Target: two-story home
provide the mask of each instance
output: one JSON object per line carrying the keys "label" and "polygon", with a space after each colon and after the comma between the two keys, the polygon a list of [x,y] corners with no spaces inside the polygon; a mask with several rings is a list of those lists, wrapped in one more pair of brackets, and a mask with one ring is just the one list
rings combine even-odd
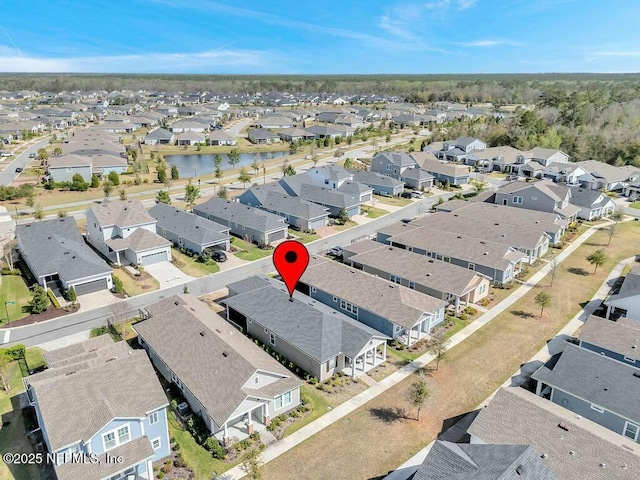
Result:
{"label": "two-story home", "polygon": [[370,170],[377,173],[391,177],[402,182],[408,187],[420,190],[432,187],[434,182],[434,174],[425,169],[421,169],[412,156],[403,152],[381,152],[372,159]]}
{"label": "two-story home", "polygon": [[252,206],[245,205],[216,197],[212,197],[207,201],[194,207],[192,212],[229,228],[231,234],[254,243],[265,245],[287,238],[287,229],[286,218]]}
{"label": "two-story home", "polygon": [[271,419],[298,406],[300,402],[300,380],[258,346],[192,295],[174,295],[146,308],[144,314],[145,320],[136,324],[134,328],[138,335],[138,342],[147,352],[154,366],[165,379],[179,388],[192,411],[201,417],[211,434],[225,446],[266,428]]}
{"label": "two-story home", "polygon": [[399,196],[404,190],[405,183],[395,178],[372,171],[360,170],[352,171],[354,181],[367,186],[371,188],[373,194],[384,196]]}
{"label": "two-story home", "polygon": [[629,318],[636,320],[640,320],[640,266],[636,264],[626,276],[620,288],[617,293],[610,296],[604,302],[607,307],[606,318],[609,318],[613,313],[621,314]]}
{"label": "two-story home", "polygon": [[249,335],[278,352],[320,381],[325,380],[338,372],[345,372],[354,378],[382,364],[386,359],[386,341],[388,337],[369,327],[299,292],[295,292],[292,301],[283,283],[268,277],[251,277],[228,285],[229,296],[225,301],[227,308],[227,318],[238,326]]}
{"label": "two-story home", "polygon": [[531,376],[537,382],[536,393],[565,408],[606,428],[640,443],[640,375],[638,368],[578,346],[568,344],[558,358],[554,357]]}
{"label": "two-story home", "polygon": [[435,180],[443,184],[449,183],[451,185],[461,185],[469,183],[470,179],[470,168],[465,166],[451,164],[447,162],[442,162],[435,158],[431,152],[426,151],[424,152],[415,152],[410,155],[415,161],[418,167],[422,170],[433,176]]}
{"label": "two-story home", "polygon": [[150,215],[139,200],[127,200],[123,201],[105,201],[86,210],[85,214],[87,219],[86,238],[97,250],[110,260],[119,265],[127,262],[144,266],[165,261],[171,261],[171,242],[156,233],[157,220]]}
{"label": "two-story home", "polygon": [[39,285],[45,288],[68,290],[73,287],[77,295],[81,295],[112,288],[112,270],[101,257],[94,252],[85,242],[73,217],[67,217],[26,224],[19,224],[16,228],[16,235],[20,254]]}
{"label": "two-story home", "polygon": [[445,153],[450,150],[459,149],[466,154],[474,150],[483,150],[487,148],[487,144],[481,140],[476,138],[470,137],[466,137],[462,136],[450,141],[445,142],[443,149]]}
{"label": "two-story home", "polygon": [[298,290],[316,300],[347,315],[389,337],[400,341],[409,346],[423,338],[444,320],[444,312],[447,302],[384,279],[321,257],[312,256],[308,267],[296,286]]}
{"label": "two-story home", "polygon": [[[131,480],[153,480],[152,463],[170,454],[170,447],[166,409],[168,401],[145,352],[132,350],[126,342],[113,343],[108,334],[84,342],[46,353],[47,370],[24,378],[29,403],[34,407],[39,426],[48,452],[56,455],[55,473],[59,480]],[[108,462],[108,457],[120,459]]]}
{"label": "two-story home", "polygon": [[526,257],[525,253],[521,252],[510,246],[461,234],[452,233],[439,230],[433,230],[415,225],[400,223],[380,229],[377,233],[377,241],[396,247],[402,248],[432,258],[474,270],[489,277],[495,284],[504,284],[512,281],[521,270],[522,264]]}
{"label": "two-story home", "polygon": [[404,249],[388,246],[372,240],[366,240],[349,244],[343,248],[343,262],[353,267],[431,296],[447,301],[459,311],[469,304],[478,302],[488,295],[490,287],[490,278],[475,271],[442,261],[415,254]]}
{"label": "two-story home", "polygon": [[571,195],[571,190],[567,187],[555,184],[549,180],[542,180],[534,182],[523,182],[515,181],[501,187],[495,192],[494,203],[501,205],[506,205],[526,209],[536,210],[551,213],[556,213],[571,222],[575,220],[580,209],[570,203]]}
{"label": "two-story home", "polygon": [[624,318],[619,318],[616,322],[592,315],[587,320],[580,331],[579,340],[579,346],[640,369],[640,322]]}

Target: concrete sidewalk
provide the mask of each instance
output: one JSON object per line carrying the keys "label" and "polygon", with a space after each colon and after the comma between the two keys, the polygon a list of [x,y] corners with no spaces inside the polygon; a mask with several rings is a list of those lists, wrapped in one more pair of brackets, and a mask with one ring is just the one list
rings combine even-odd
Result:
{"label": "concrete sidewalk", "polygon": [[[399,383],[435,359],[435,356],[430,353],[426,353],[366,390],[345,402],[289,436],[266,448],[262,455],[262,461],[266,463],[280,456],[317,433],[351,413],[395,385]],[[517,289],[505,299],[464,329],[452,336],[448,348],[452,348],[466,339],[491,321],[521,298],[551,271],[551,265],[547,264],[526,283]],[[559,264],[563,261],[598,230],[600,227],[592,227],[578,238],[560,254],[556,257]],[[244,478],[245,473],[240,466],[236,466],[218,477],[221,480],[232,480]],[[395,480],[408,477],[385,477]]]}

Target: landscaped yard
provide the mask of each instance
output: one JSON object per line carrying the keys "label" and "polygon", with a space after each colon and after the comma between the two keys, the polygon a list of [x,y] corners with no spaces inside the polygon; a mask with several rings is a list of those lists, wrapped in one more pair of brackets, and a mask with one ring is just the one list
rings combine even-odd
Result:
{"label": "landscaped yard", "polygon": [[113,275],[119,278],[122,282],[126,293],[130,296],[140,295],[155,290],[159,288],[159,282],[148,273],[144,272],[138,277],[135,277],[131,275],[122,268],[113,269]]}
{"label": "landscaped yard", "polygon": [[220,271],[220,267],[215,261],[211,260],[207,263],[199,262],[197,260],[198,256],[191,257],[182,253],[173,247],[172,252],[173,264],[186,274],[195,277],[200,277],[216,273]]}
{"label": "landscaped yard", "polygon": [[[602,231],[595,234],[559,266],[553,289],[549,287],[548,278],[488,324],[465,341],[448,351],[440,363],[439,371],[429,373],[428,383],[430,395],[419,422],[415,420],[415,409],[410,408],[405,398],[414,376],[400,383],[346,417],[264,466],[265,479],[319,479],[332,477],[339,465],[341,478],[380,478],[404,462],[436,437],[443,427],[444,422],[472,410],[526,362],[580,310],[580,304],[590,299],[616,263],[637,253],[637,240],[640,236],[640,225],[637,221],[621,224],[610,246],[605,247],[609,235]],[[609,258],[595,275],[586,257],[598,248],[605,248]],[[547,308],[543,318],[539,317],[540,310],[534,302],[535,294],[544,290],[552,294],[552,306]]]}
{"label": "landscaped yard", "polygon": [[291,229],[289,229],[289,235],[295,237],[295,239],[304,244],[309,243],[316,240],[320,238],[320,236],[316,234],[302,232]]}
{"label": "landscaped yard", "polygon": [[[9,321],[13,321],[29,315],[28,304],[31,299],[31,293],[26,284],[22,276],[16,275],[3,275],[1,279],[0,292],[0,309],[2,309],[0,316],[3,324],[7,322],[7,310],[9,315]],[[6,304],[6,302],[16,302],[16,304]]]}
{"label": "landscaped yard", "polygon": [[640,201],[636,201],[628,205],[630,208],[640,209]]}
{"label": "landscaped yard", "polygon": [[312,409],[305,417],[295,422],[288,426],[284,433],[285,437],[293,433],[325,413],[331,408],[329,403],[326,398],[326,394],[318,390],[316,386],[307,384],[303,384],[300,389],[301,397],[304,397],[309,403]]}
{"label": "landscaped yard", "polygon": [[349,220],[344,224],[335,224],[331,227],[336,231],[341,231],[346,230],[350,228],[352,228],[358,225],[355,221]]}
{"label": "landscaped yard", "polygon": [[232,245],[240,250],[235,253],[235,256],[243,260],[248,261],[252,261],[267,257],[271,255],[273,251],[272,249],[261,249],[256,245],[245,241],[235,237],[232,237]]}
{"label": "landscaped yard", "polygon": [[366,205],[362,205],[361,210],[362,210],[362,214],[369,218],[376,218],[380,217],[389,213],[387,210],[377,208]]}
{"label": "landscaped yard", "polygon": [[374,198],[379,202],[385,204],[394,206],[401,207],[411,204],[413,200],[400,197],[388,197],[384,196],[374,195]]}

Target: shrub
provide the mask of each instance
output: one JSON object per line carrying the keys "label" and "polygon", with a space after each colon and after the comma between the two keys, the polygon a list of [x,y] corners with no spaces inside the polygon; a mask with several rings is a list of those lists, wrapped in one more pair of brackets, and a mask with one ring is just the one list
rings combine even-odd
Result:
{"label": "shrub", "polygon": [[156,476],[157,476],[158,479],[161,480],[163,479],[165,475],[163,471],[159,471]]}
{"label": "shrub", "polygon": [[3,275],[15,275],[19,276],[21,275],[21,271],[18,269],[14,269],[12,270],[8,268],[2,268],[1,273]]}
{"label": "shrub", "polygon": [[52,291],[48,289],[45,293],[43,288],[39,286],[35,286],[33,293],[33,297],[30,303],[32,313],[42,313],[48,308],[49,298],[51,302],[56,308],[60,308],[60,304],[55,297]]}
{"label": "shrub", "polygon": [[464,309],[464,313],[465,313],[469,315],[474,315],[478,313],[476,309],[470,306],[468,306]]}
{"label": "shrub", "polygon": [[206,439],[203,445],[204,448],[209,451],[213,451],[215,449],[215,445],[220,443],[214,438],[216,437],[211,436]]}
{"label": "shrub", "polygon": [[220,443],[216,441],[215,445],[211,451],[213,457],[222,460],[226,459],[227,454],[224,448]]}
{"label": "shrub", "polygon": [[174,462],[174,466],[177,468],[185,468],[187,465],[183,458],[181,454],[178,454],[175,459]]}
{"label": "shrub", "polygon": [[94,174],[93,173],[91,180],[91,185],[90,183],[91,188],[99,188],[100,186],[100,181],[96,175]]}
{"label": "shrub", "polygon": [[178,405],[178,401],[174,398],[175,399],[172,399],[170,403],[172,408],[175,409],[177,409]]}
{"label": "shrub", "polygon": [[119,294],[123,293],[124,291],[123,281],[116,276],[112,276],[113,282],[113,287],[114,293]]}
{"label": "shrub", "polygon": [[117,172],[111,170],[107,176],[108,180],[115,186],[117,186],[120,184],[120,180],[118,175]]}

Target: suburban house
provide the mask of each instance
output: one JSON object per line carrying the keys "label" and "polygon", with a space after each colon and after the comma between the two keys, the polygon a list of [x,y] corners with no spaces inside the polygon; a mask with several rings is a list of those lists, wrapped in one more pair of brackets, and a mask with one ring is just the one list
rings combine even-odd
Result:
{"label": "suburban house", "polygon": [[470,182],[470,171],[469,167],[442,162],[434,158],[432,152],[415,152],[410,155],[414,160],[419,168],[433,176],[435,180],[443,184],[449,183],[451,185],[462,185]]}
{"label": "suburban house", "polygon": [[369,274],[348,266],[312,255],[308,266],[297,285],[298,290],[316,300],[347,315],[389,337],[410,346],[426,336],[439,324],[444,320],[444,312],[447,302],[421,293],[390,281]]}
{"label": "suburban house", "polygon": [[596,190],[603,189],[606,191],[617,191],[624,190],[629,183],[637,181],[640,177],[640,168],[629,165],[619,167],[594,160],[585,160],[587,161],[576,162],[576,165],[588,172],[579,177],[580,184],[584,187]]}
{"label": "suburban house", "polygon": [[[47,353],[48,369],[23,379],[30,405],[34,407],[39,426],[48,452],[56,456],[55,472],[58,480],[86,480],[121,479],[150,480],[156,478],[151,464],[171,454],[166,409],[168,401],[145,352],[130,349],[126,342],[114,343],[109,335],[104,335]],[[90,462],[87,455],[94,455],[98,461]],[[121,459],[108,461],[108,457]]]}
{"label": "suburban house", "polygon": [[311,133],[306,130],[299,128],[286,128],[277,130],[276,133],[282,140],[282,141],[291,142],[303,140],[304,141],[310,141],[316,138],[315,134]]}
{"label": "suburban house", "polygon": [[263,128],[253,129],[248,130],[247,135],[249,141],[255,144],[267,144],[278,143],[282,140],[279,136]]}
{"label": "suburban house", "polygon": [[128,263],[144,266],[165,261],[171,261],[171,242],[156,233],[157,220],[150,215],[139,200],[126,200],[124,201],[105,201],[86,210],[87,230],[86,238],[96,249],[111,261],[119,265]]}
{"label": "suburban house", "polygon": [[148,133],[145,137],[144,145],[173,145],[175,142],[175,134],[172,132],[163,128],[158,128]]}
{"label": "suburban house", "polygon": [[507,245],[480,239],[466,235],[437,230],[410,224],[399,223],[380,229],[377,233],[377,241],[393,246],[409,250],[413,252],[476,271],[489,277],[497,284],[503,284],[512,281],[519,272],[526,255]]}
{"label": "suburban house", "polygon": [[403,152],[381,152],[372,159],[370,170],[374,172],[394,178],[404,183],[408,187],[421,190],[432,187],[434,180],[434,175],[430,172],[426,170],[421,170],[413,157]]}
{"label": "suburban house", "polygon": [[211,433],[225,446],[266,428],[271,419],[298,406],[300,402],[300,380],[274,359],[194,296],[188,295],[175,295],[161,301],[147,309],[151,316],[135,325],[139,343],[147,352],[154,366],[163,377],[180,389],[192,411],[200,416]]}
{"label": "suburban house", "polygon": [[190,212],[159,202],[148,211],[151,216],[157,220],[156,227],[156,233],[172,242],[177,246],[201,255],[205,249],[211,249],[230,250],[229,227],[222,225]]}
{"label": "suburban house", "polygon": [[[500,388],[488,405],[481,410],[468,429],[471,444],[509,444],[530,445],[545,462],[553,474],[560,480],[609,479],[614,480],[633,480],[640,469],[640,455],[636,444],[629,439],[614,433],[589,420],[518,387]],[[522,477],[505,477],[517,479]]]}
{"label": "suburban house", "polygon": [[613,314],[619,314],[635,320],[640,320],[640,265],[635,265],[626,276],[618,292],[608,297],[604,302],[607,307],[606,317],[608,318]]}
{"label": "suburban house", "polygon": [[353,179],[353,174],[343,168],[336,165],[325,165],[327,166],[314,167],[310,168],[305,174],[309,177],[309,183],[334,189],[341,187],[345,182]]}
{"label": "suburban house", "polygon": [[361,170],[356,170],[351,172],[353,173],[353,181],[354,181],[367,186],[371,188],[373,194],[384,196],[399,196],[404,190],[405,183],[392,177],[371,171]]}
{"label": "suburban house", "polygon": [[54,182],[71,182],[74,175],[80,174],[86,182],[90,182],[92,177],[92,161],[91,157],[71,154],[60,156],[53,156],[48,161],[47,170]]}
{"label": "suburban house", "polygon": [[268,277],[251,277],[229,285],[229,296],[224,302],[227,307],[227,318],[249,335],[278,352],[320,381],[324,381],[339,372],[344,372],[354,378],[382,364],[386,359],[386,341],[388,337],[369,327],[299,292],[295,292],[292,301],[283,283]]}
{"label": "suburban house", "polygon": [[551,472],[544,459],[529,445],[505,445],[453,443],[446,441],[436,440],[422,463],[411,480],[487,480],[491,479],[506,480],[556,480],[556,476]]}
{"label": "suburban house", "polygon": [[302,174],[297,175],[283,179],[282,184],[288,191],[293,192],[299,195],[303,184],[307,183],[329,189],[334,189],[352,196],[357,201],[362,203],[370,200],[373,192],[371,188],[361,183],[353,181],[353,173],[338,166],[334,165],[329,165],[320,167],[314,167]]}
{"label": "suburban house", "polygon": [[640,322],[623,318],[618,319],[616,322],[591,315],[580,330],[579,341],[579,346],[594,352],[635,367],[640,369]]}
{"label": "suburban house", "polygon": [[73,217],[66,217],[25,224],[16,225],[16,233],[18,246],[21,256],[38,283],[46,289],[59,290],[67,290],[73,287],[77,295],[81,295],[101,290],[112,288],[112,270],[99,255],[94,252],[85,242]]}
{"label": "suburban house", "polygon": [[517,163],[517,158],[524,152],[509,146],[498,146],[481,149],[482,150],[475,149],[467,152],[464,162],[468,165],[496,171],[505,172],[509,170],[510,166]]}
{"label": "suburban house", "polygon": [[570,187],[571,194],[570,203],[575,206],[580,208],[577,214],[577,218],[583,219],[589,221],[594,220],[611,215],[615,209],[615,201],[611,198],[601,191],[580,187]]}
{"label": "suburban house", "polygon": [[257,208],[219,198],[213,197],[204,203],[194,206],[193,213],[229,228],[231,234],[260,245],[267,245],[287,238],[287,225],[284,217]]}
{"label": "suburban house", "polygon": [[188,130],[180,133],[176,136],[176,141],[177,145],[184,146],[192,146],[200,144],[204,144],[206,138],[204,133],[193,131]]}
{"label": "suburban house", "polygon": [[640,443],[640,375],[640,371],[635,367],[578,346],[568,344],[558,358],[554,356],[551,360],[537,370],[531,377],[537,381],[536,394],[606,428]]}
{"label": "suburban house", "polygon": [[502,222],[489,222],[482,218],[475,218],[455,213],[438,212],[414,219],[410,224],[421,227],[425,227],[427,231],[441,231],[458,235],[465,235],[480,240],[484,240],[511,247],[526,254],[526,261],[531,264],[546,253],[549,247],[549,238],[544,229],[538,226],[525,226]]}
{"label": "suburban house", "polygon": [[299,197],[299,198],[322,206],[328,209],[330,216],[334,217],[338,217],[343,208],[349,217],[360,214],[360,207],[364,200],[360,200],[360,194],[368,192],[370,194],[371,190],[364,186],[365,192],[359,190],[355,193],[348,193],[341,190],[314,184],[310,178],[305,174],[300,174],[292,176],[286,176],[279,180],[279,184],[287,194]]}
{"label": "suburban house", "polygon": [[550,163],[544,170],[543,177],[551,179],[556,182],[571,185],[578,185],[580,177],[586,174],[587,171],[575,163]]}
{"label": "suburban house", "polygon": [[207,122],[195,119],[181,119],[169,125],[168,129],[172,132],[177,134],[187,132],[192,132],[203,133],[209,130],[211,125]]}
{"label": "suburban house", "polygon": [[256,124],[259,128],[266,129],[282,129],[293,128],[298,126],[298,122],[293,120],[293,119],[281,116],[270,116],[268,117],[264,117],[259,119]]}
{"label": "suburban house", "polygon": [[458,312],[471,303],[476,303],[488,295],[490,287],[490,278],[475,271],[449,263],[413,253],[400,248],[391,247],[372,240],[365,240],[348,245],[343,248],[343,262],[365,272],[404,286],[445,301],[453,305]]}
{"label": "suburban house", "polygon": [[208,140],[210,145],[223,146],[221,145],[228,146],[233,146],[237,145],[237,141],[235,137],[232,136],[224,131],[220,130],[215,130],[210,132],[208,136]]}
{"label": "suburban house", "polygon": [[298,230],[308,231],[328,225],[328,219],[329,213],[328,209],[315,203],[307,201],[295,196],[288,195],[279,183],[252,187],[244,192],[238,199],[240,203],[251,206],[255,206],[264,210],[281,216],[286,219],[287,224]]}
{"label": "suburban house", "polygon": [[[328,137],[333,139],[339,137],[347,137],[353,135],[353,131],[356,130],[346,126],[331,125],[333,126],[325,125],[314,125],[303,129],[308,132],[308,134],[312,135],[316,138],[324,138]],[[342,129],[338,127],[344,127]]]}
{"label": "suburban house", "polygon": [[501,205],[506,205],[526,209],[536,210],[551,213],[557,213],[563,218],[571,222],[575,220],[581,208],[571,204],[571,188],[555,184],[549,180],[542,180],[534,182],[523,182],[515,181],[507,184],[501,187],[495,192],[494,203]]}

